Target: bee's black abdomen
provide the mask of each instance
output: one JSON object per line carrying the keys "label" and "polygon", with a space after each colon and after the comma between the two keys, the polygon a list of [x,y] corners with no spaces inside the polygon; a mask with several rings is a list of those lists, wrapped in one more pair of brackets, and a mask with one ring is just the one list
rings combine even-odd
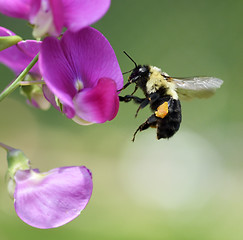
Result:
{"label": "bee's black abdomen", "polygon": [[181,120],[181,108],[180,101],[178,100],[172,99],[168,108],[168,114],[163,118],[157,118],[157,137],[158,139],[163,138],[169,138],[173,136],[178,130],[180,126]]}

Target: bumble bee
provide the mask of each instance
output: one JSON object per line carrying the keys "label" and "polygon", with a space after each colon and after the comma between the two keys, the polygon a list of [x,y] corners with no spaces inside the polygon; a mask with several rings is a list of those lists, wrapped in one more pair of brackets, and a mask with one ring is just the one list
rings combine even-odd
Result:
{"label": "bumble bee", "polygon": [[[129,102],[132,100],[139,105],[135,117],[138,115],[139,110],[149,105],[151,109],[154,113],[143,123],[138,127],[133,136],[133,142],[137,133],[151,127],[157,128],[157,139],[172,137],[179,129],[182,117],[181,116],[181,107],[180,100],[188,100],[194,98],[207,98],[213,95],[216,89],[222,85],[223,81],[220,79],[212,77],[190,77],[186,78],[170,77],[168,74],[157,67],[148,65],[137,65],[135,61],[124,51],[124,52],[135,65],[135,68],[126,73],[132,72],[128,79],[128,82],[117,92],[119,92],[126,88],[133,83],[135,84],[135,90],[129,95],[119,96],[119,100],[122,102]],[[146,98],[140,98],[133,95],[139,88],[142,90]]]}

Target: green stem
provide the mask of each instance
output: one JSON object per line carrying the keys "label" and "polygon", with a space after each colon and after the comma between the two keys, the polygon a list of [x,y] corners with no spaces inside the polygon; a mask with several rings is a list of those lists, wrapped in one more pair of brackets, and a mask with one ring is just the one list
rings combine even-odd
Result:
{"label": "green stem", "polygon": [[19,86],[21,81],[23,81],[23,80],[28,73],[38,60],[39,52],[30,63],[21,73],[8,87],[4,89],[2,93],[0,95],[0,101],[1,101],[11,93]]}
{"label": "green stem", "polygon": [[18,84],[21,86],[28,86],[32,85],[45,84],[45,82],[44,81],[40,81],[36,80],[37,81],[22,81]]}

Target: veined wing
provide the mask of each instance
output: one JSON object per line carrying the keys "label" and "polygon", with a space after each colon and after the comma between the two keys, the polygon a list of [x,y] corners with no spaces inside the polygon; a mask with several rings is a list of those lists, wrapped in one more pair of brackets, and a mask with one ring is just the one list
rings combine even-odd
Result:
{"label": "veined wing", "polygon": [[173,80],[176,85],[176,90],[180,99],[183,100],[189,100],[193,98],[207,98],[211,96],[215,93],[216,89],[220,88],[223,82],[222,80],[214,77],[198,77],[180,78],[176,78],[172,77]]}

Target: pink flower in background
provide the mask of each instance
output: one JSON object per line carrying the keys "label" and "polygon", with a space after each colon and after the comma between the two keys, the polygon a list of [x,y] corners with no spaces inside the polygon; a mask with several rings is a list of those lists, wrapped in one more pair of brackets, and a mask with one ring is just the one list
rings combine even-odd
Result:
{"label": "pink flower in background", "polygon": [[[41,47],[39,61],[39,65],[42,75],[47,86],[45,93],[50,102],[57,108],[65,113],[67,117],[81,124],[96,123],[102,123],[106,121],[111,120],[116,116],[119,106],[119,101],[116,89],[120,89],[123,85],[123,77],[116,57],[114,51],[106,38],[99,32],[91,27],[87,27],[77,32],[66,31],[60,41],[53,37],[49,37],[45,38]],[[61,105],[57,106],[57,102],[51,92],[57,97]]]}
{"label": "pink flower in background", "polygon": [[85,166],[74,166],[72,167],[63,167],[54,169],[48,172],[42,173],[35,169],[23,170],[18,170],[14,177],[15,183],[14,200],[15,209],[18,216],[27,224],[37,228],[53,228],[61,226],[69,222],[78,216],[84,208],[85,208],[91,197],[93,186],[91,173]]}
{"label": "pink flower in background", "polygon": [[[13,70],[16,75],[19,75],[28,65],[38,53],[40,50],[41,42],[39,41],[31,40],[27,40],[25,41],[21,41],[14,45],[2,51],[0,51],[0,63],[2,63],[8,67]],[[16,34],[6,28],[0,27],[0,37],[7,36],[12,36],[16,35]],[[40,80],[41,76],[37,63],[30,71],[30,73],[34,75],[38,78],[39,78]]]}
{"label": "pink flower in background", "polygon": [[63,27],[65,27],[72,31],[77,31],[84,27],[88,26],[92,24],[101,18],[107,11],[110,5],[110,0],[42,0],[0,0],[0,12],[8,16],[13,17],[25,19],[35,26],[34,27],[33,34],[35,38],[41,37],[47,34],[54,36],[59,36],[61,32]]}
{"label": "pink flower in background", "polygon": [[8,175],[9,179],[8,184],[8,191],[11,197],[14,198],[14,204],[16,213],[24,222],[34,227],[43,229],[59,227],[69,222],[78,216],[88,203],[91,197],[93,188],[92,175],[89,169],[83,166],[73,166],[56,168],[46,172],[40,173],[38,169],[32,169],[29,160],[21,150],[13,148],[2,143],[0,143],[0,147],[4,148],[7,152],[8,170]]}
{"label": "pink flower in background", "polygon": [[[24,70],[38,53],[40,50],[41,42],[33,40],[28,40],[24,41],[20,41],[15,45],[1,51],[0,52],[0,62],[10,68],[15,74],[17,76]],[[45,98],[42,91],[42,86],[38,85],[33,85],[29,86],[23,86],[21,93],[27,97],[27,102],[31,105],[37,108],[40,108],[44,110],[48,109],[50,106],[50,104]],[[42,77],[37,63],[34,66],[27,75],[25,79],[26,81],[30,81],[41,80]],[[16,34],[5,28],[0,27],[0,37],[9,36],[13,36]]]}

